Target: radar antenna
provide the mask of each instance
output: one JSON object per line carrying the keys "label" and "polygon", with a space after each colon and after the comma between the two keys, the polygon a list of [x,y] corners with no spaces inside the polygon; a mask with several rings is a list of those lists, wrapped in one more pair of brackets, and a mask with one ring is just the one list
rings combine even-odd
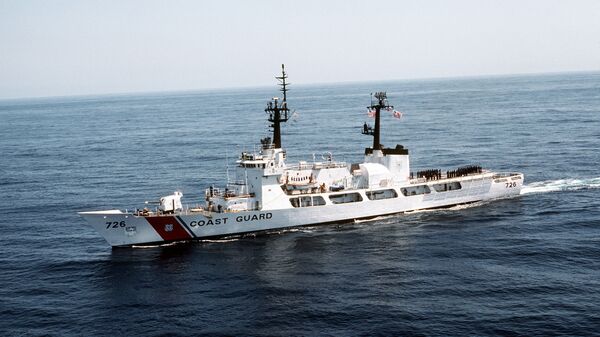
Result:
{"label": "radar antenna", "polygon": [[289,109],[286,102],[289,83],[286,82],[287,76],[284,68],[284,64],[282,64],[282,75],[275,77],[279,82],[283,95],[283,99],[280,102],[279,98],[275,97],[267,104],[265,111],[269,116],[268,121],[272,123],[271,126],[273,129],[273,144],[274,148],[281,148],[281,122],[287,122],[289,118]]}

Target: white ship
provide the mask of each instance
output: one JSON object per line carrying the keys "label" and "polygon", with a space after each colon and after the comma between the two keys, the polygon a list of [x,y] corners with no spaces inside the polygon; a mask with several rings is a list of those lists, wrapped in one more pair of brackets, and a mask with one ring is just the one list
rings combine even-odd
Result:
{"label": "white ship", "polygon": [[373,146],[365,149],[364,162],[354,164],[334,161],[331,154],[323,156],[322,160],[302,161],[292,164],[286,163],[286,153],[281,144],[281,123],[288,120],[290,113],[286,100],[287,89],[286,74],[282,64],[282,75],[278,77],[283,95],[282,99],[272,98],[265,110],[273,131],[273,137],[261,139],[260,152],[242,152],[236,166],[236,180],[228,182],[225,188],[207,188],[204,206],[195,208],[182,206],[181,191],[161,198],[156,207],[126,211],[116,210],[88,211],[78,213],[113,246],[126,246],[159,244],[177,241],[198,240],[320,224],[345,222],[417,210],[441,208],[518,195],[524,180],[523,174],[494,172],[475,166],[468,166],[449,171],[425,170],[414,174],[410,171],[408,150],[401,145],[387,149],[380,144],[380,122],[382,113],[394,109],[388,102],[385,92],[379,92],[372,96],[369,109],[375,116],[374,128],[364,124],[363,134],[373,135]]}

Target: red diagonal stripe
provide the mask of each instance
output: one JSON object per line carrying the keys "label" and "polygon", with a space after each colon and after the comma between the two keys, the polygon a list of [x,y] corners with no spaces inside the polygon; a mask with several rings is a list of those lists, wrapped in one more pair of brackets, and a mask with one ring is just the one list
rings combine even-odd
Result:
{"label": "red diagonal stripe", "polygon": [[192,238],[189,234],[178,222],[175,217],[169,216],[155,216],[153,217],[146,217],[146,219],[152,226],[156,231],[165,241],[178,240],[182,240]]}

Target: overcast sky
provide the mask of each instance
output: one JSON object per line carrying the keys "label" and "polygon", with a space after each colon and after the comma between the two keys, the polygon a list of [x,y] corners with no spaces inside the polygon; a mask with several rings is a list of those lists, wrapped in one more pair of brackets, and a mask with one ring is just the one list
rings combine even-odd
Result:
{"label": "overcast sky", "polygon": [[201,1],[52,1],[0,0],[0,98],[182,90],[271,85],[281,63],[285,63],[294,83],[315,83],[504,74],[600,70],[600,0],[566,0],[562,1],[538,0],[368,1],[283,1]]}

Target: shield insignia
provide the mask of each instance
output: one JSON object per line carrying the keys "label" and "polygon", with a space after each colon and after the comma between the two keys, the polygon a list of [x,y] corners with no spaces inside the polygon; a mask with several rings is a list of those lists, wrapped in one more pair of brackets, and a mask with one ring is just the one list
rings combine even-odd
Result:
{"label": "shield insignia", "polygon": [[166,224],[164,228],[166,232],[170,232],[173,231],[173,225],[171,224]]}

